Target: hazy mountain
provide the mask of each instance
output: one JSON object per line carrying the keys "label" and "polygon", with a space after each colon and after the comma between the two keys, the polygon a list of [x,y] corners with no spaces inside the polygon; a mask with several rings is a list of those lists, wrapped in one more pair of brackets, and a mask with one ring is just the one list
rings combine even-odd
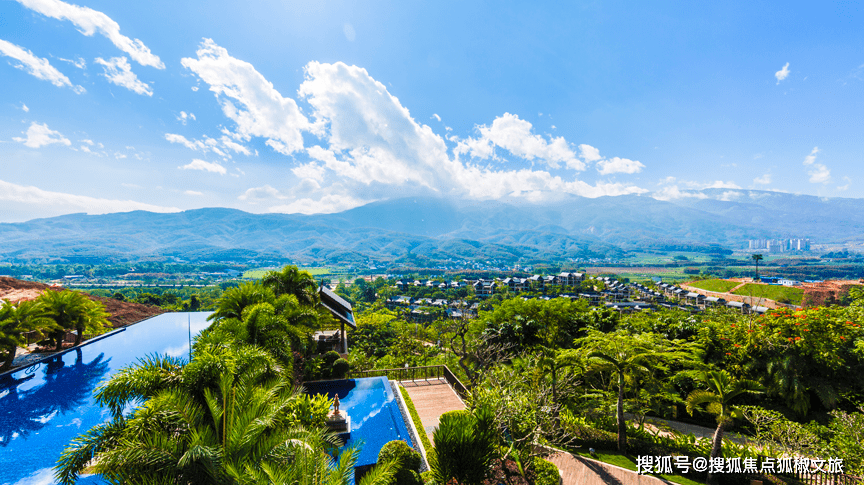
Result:
{"label": "hazy mountain", "polygon": [[821,243],[864,239],[864,201],[857,199],[828,199],[771,192],[715,189],[693,192],[694,196],[664,202],[644,195],[594,198],[567,197],[553,203],[533,204],[522,201],[468,201],[427,198],[410,198],[378,202],[335,214],[318,215],[252,214],[232,209],[212,208],[165,214],[140,211],[93,216],[74,214],[19,223],[0,224],[0,258],[18,260],[41,260],[59,258],[75,261],[119,260],[171,256],[186,260],[228,260],[273,259],[309,262],[338,261],[393,261],[467,259],[537,260],[620,255],[622,250],[683,248],[706,251],[742,247],[750,237],[805,237]]}

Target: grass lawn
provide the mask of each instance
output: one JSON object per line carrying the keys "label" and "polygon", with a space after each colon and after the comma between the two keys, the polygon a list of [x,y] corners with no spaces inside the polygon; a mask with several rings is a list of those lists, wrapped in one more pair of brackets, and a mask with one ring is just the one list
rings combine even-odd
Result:
{"label": "grass lawn", "polygon": [[784,297],[788,299],[790,304],[801,305],[803,297],[803,289],[801,288],[774,285],[752,284],[748,283],[734,292],[733,294],[750,296],[758,298],[765,298],[777,301]]}
{"label": "grass lawn", "polygon": [[736,286],[740,284],[739,282],[729,281],[721,279],[709,279],[703,280],[689,282],[688,285],[709,291],[718,292],[727,292]]}
{"label": "grass lawn", "polygon": [[[636,458],[629,455],[624,455],[615,451],[605,451],[597,450],[597,458],[592,457],[588,452],[577,451],[577,454],[585,457],[599,460],[606,463],[633,471],[637,471]],[[659,475],[654,475],[666,480],[684,485],[704,485],[703,482],[696,481],[680,475],[673,475],[661,474]]]}

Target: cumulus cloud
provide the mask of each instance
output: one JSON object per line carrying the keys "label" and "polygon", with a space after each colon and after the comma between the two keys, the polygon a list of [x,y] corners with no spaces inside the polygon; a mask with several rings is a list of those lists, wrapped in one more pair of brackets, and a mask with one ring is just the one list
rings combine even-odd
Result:
{"label": "cumulus cloud", "polygon": [[227,170],[221,165],[217,163],[213,163],[207,162],[203,160],[198,159],[194,159],[189,164],[178,167],[179,169],[190,170],[197,170],[215,173],[222,175],[226,174]]}
{"label": "cumulus cloud", "polygon": [[250,63],[231,57],[225,49],[219,46],[211,39],[205,39],[196,53],[198,58],[183,58],[181,64],[208,84],[220,102],[225,115],[236,123],[236,134],[246,140],[253,136],[267,138],[266,144],[281,153],[289,155],[303,148],[302,131],[308,129],[308,121],[293,99],[283,97]]}
{"label": "cumulus cloud", "polygon": [[21,108],[25,113],[30,111],[30,110],[23,102]]}
{"label": "cumulus cloud", "polygon": [[771,183],[772,181],[772,174],[768,173],[765,174],[759,177],[754,178],[753,183],[759,185],[767,185]]}
{"label": "cumulus cloud", "polygon": [[128,200],[118,200],[95,198],[91,197],[43,190],[33,186],[24,186],[11,183],[0,180],[0,200],[49,206],[58,206],[67,211],[71,207],[78,208],[89,214],[100,214],[138,210],[166,213],[181,211],[177,208],[160,206]]}
{"label": "cumulus cloud", "polygon": [[482,125],[478,127],[480,137],[457,146],[456,153],[465,153],[477,158],[489,158],[495,147],[500,147],[519,157],[529,160],[541,160],[547,163],[550,167],[557,168],[562,163],[571,169],[582,170],[586,168],[585,163],[578,159],[566,141],[563,137],[552,138],[548,141],[539,135],[532,133],[532,124],[526,120],[522,120],[515,114],[506,113],[495,119],[491,126]]}
{"label": "cumulus cloud", "polygon": [[[651,194],[652,197],[659,200],[671,200],[685,198],[691,198],[706,199],[710,196],[700,191],[706,189],[741,189],[741,187],[733,182],[719,180],[710,182],[684,181],[678,181],[674,176],[670,176],[660,180],[659,185],[664,185],[660,189]],[[718,197],[718,200],[731,200],[739,196],[740,192],[730,191],[725,191]],[[680,186],[687,187],[683,190]]]}
{"label": "cumulus cloud", "polygon": [[121,34],[119,24],[103,13],[89,8],[63,2],[59,0],[16,0],[21,4],[30,9],[43,15],[60,20],[67,20],[72,22],[84,36],[91,36],[98,32],[110,40],[117,48],[126,53],[134,60],[142,65],[154,67],[158,69],[164,69],[164,65],[158,56],[152,54],[149,48],[137,39],[131,39]]}
{"label": "cumulus cloud", "polygon": [[442,121],[440,116],[437,114],[433,113],[432,118],[433,118],[440,122]]}
{"label": "cumulus cloud", "polygon": [[349,195],[335,194],[330,194],[324,196],[317,200],[309,198],[304,198],[296,200],[288,204],[270,207],[270,212],[279,213],[300,213],[305,214],[328,213],[334,213],[339,212],[363,205],[372,201],[356,198]]}
{"label": "cumulus cloud", "polygon": [[622,173],[631,174],[640,172],[645,167],[641,162],[617,157],[614,157],[608,160],[604,159],[597,162],[597,169],[599,173],[603,175],[617,173]]}
{"label": "cumulus cloud", "polygon": [[777,80],[777,85],[788,77],[790,73],[789,67],[790,63],[788,61],[783,67],[783,68],[775,73],[775,77]]}
{"label": "cumulus cloud", "polygon": [[316,163],[312,162],[298,166],[292,169],[292,173],[299,178],[304,179],[310,179],[319,182],[323,181],[325,173],[325,168]]}
{"label": "cumulus cloud", "polygon": [[602,159],[599,153],[599,149],[586,144],[580,144],[579,147],[580,155],[586,162],[591,163]]}
{"label": "cumulus cloud", "polygon": [[176,119],[179,121],[185,126],[189,119],[193,120],[197,120],[194,114],[190,112],[191,113],[186,113],[185,111],[181,111],[179,115],[176,116]]}
{"label": "cumulus cloud", "polygon": [[0,54],[14,59],[20,62],[14,66],[25,71],[39,79],[49,81],[54,85],[60,87],[71,87],[75,93],[81,94],[87,91],[81,86],[73,86],[69,78],[52,66],[47,59],[37,57],[30,51],[4,40],[0,39]]}
{"label": "cumulus cloud", "polygon": [[130,90],[138,94],[143,95],[152,96],[153,92],[149,85],[139,80],[136,74],[131,71],[131,66],[126,57],[117,57],[106,60],[96,57],[95,62],[103,66],[104,70],[103,75],[112,83]]}
{"label": "cumulus cloud", "polygon": [[70,146],[71,141],[58,132],[50,129],[47,124],[40,124],[36,122],[32,122],[26,133],[26,138],[14,137],[13,140],[23,143],[26,147],[37,148],[52,144],[60,144]]}
{"label": "cumulus cloud", "polygon": [[826,166],[824,164],[816,163],[816,159],[819,152],[818,147],[814,147],[811,151],[809,155],[804,158],[803,165],[810,167],[807,171],[810,183],[827,183],[831,181],[831,176],[830,169]]}

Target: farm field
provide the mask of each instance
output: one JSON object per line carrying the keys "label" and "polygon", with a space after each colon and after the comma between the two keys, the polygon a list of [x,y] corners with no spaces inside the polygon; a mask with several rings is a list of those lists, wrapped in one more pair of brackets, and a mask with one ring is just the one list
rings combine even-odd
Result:
{"label": "farm field", "polygon": [[[256,268],[244,272],[242,277],[245,279],[259,279],[264,277],[268,272],[278,269],[276,268]],[[310,267],[308,268],[300,268],[300,270],[309,272],[313,276],[317,276],[333,274],[335,268],[321,267]]]}
{"label": "farm field", "polygon": [[749,283],[733,292],[733,294],[765,298],[777,301],[781,301],[787,298],[789,303],[800,306],[803,298],[803,289],[799,288],[774,285],[757,284]]}

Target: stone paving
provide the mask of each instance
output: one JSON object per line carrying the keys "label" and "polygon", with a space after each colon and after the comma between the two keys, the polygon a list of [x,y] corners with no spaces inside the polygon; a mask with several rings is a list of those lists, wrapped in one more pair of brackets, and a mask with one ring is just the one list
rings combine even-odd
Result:
{"label": "stone paving", "polygon": [[605,484],[620,485],[650,485],[671,484],[672,482],[655,477],[643,475],[639,475],[633,471],[565,452],[558,452],[548,456],[547,460],[556,465],[561,472],[563,485],[601,485]]}
{"label": "stone paving", "polygon": [[431,440],[433,433],[439,422],[439,418],[444,412],[465,409],[465,405],[456,393],[444,379],[431,379],[429,380],[405,381],[399,382],[407,391],[417,411],[425,431]]}

